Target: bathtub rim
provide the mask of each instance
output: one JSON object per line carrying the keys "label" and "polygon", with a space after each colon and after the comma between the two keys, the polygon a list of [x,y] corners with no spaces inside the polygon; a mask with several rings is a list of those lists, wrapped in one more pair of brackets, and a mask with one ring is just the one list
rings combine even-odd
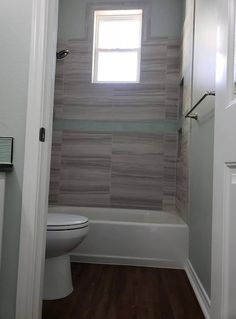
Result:
{"label": "bathtub rim", "polygon": [[[171,212],[155,210],[142,210],[126,208],[120,208],[98,207],[71,206],[66,206],[50,205],[48,208],[48,213],[55,212],[54,210],[58,208],[57,213],[64,213],[63,210],[69,209],[72,214],[84,215],[89,218],[89,222],[96,223],[112,224],[133,225],[139,225],[139,224],[143,225],[152,226],[156,225],[166,227],[188,227],[187,224],[177,212]],[[143,215],[148,214],[150,218],[148,221],[142,220],[131,220],[109,219],[109,215],[105,216],[108,218],[102,217],[104,218],[95,218],[88,215],[92,213],[97,209],[98,211],[97,215],[101,214],[101,210],[105,210],[107,214],[110,210],[110,214],[137,214],[136,217],[145,216]],[[156,220],[151,220],[151,216],[157,218],[154,213],[159,214],[160,221]],[[170,218],[169,222],[165,220],[161,221],[161,217],[162,219],[168,218],[169,216]],[[82,211],[76,212],[77,209]],[[171,220],[172,216],[174,220]]]}

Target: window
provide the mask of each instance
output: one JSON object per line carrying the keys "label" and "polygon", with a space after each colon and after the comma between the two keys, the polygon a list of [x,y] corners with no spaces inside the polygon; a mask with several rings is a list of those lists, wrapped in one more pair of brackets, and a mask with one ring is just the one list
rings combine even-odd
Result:
{"label": "window", "polygon": [[95,11],[94,16],[94,40],[93,63],[92,82],[139,82],[140,74],[141,39],[142,21],[142,10],[112,10],[110,11]]}

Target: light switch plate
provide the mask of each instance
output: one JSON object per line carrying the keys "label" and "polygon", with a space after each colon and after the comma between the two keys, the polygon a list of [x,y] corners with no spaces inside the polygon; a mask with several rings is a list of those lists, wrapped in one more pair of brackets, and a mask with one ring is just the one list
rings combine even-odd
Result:
{"label": "light switch plate", "polygon": [[0,137],[0,171],[7,171],[12,170],[13,166],[13,138],[11,137]]}

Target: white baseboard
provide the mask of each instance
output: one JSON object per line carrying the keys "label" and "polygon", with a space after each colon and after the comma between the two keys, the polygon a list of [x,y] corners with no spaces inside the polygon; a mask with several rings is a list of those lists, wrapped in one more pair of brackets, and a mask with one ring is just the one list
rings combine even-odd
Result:
{"label": "white baseboard", "polygon": [[210,309],[211,303],[210,305],[210,300],[203,286],[194,269],[190,261],[191,260],[187,260],[187,265],[186,263],[185,271],[187,275],[191,285],[193,289],[197,299],[199,303],[203,313],[206,319],[210,319]]}
{"label": "white baseboard", "polygon": [[183,269],[183,267],[175,262],[171,260],[163,260],[151,258],[140,258],[121,256],[98,255],[81,254],[72,254],[71,257],[71,261],[74,262],[88,263],[101,264],[122,265],[137,266],[141,266],[159,268],[179,269]]}

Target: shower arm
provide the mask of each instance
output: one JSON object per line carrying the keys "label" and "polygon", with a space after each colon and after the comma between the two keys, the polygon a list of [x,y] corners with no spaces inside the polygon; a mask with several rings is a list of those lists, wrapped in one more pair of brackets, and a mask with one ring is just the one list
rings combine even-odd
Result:
{"label": "shower arm", "polygon": [[56,57],[58,61],[59,60],[63,59],[68,56],[69,52],[69,50],[65,49],[66,50],[62,50],[56,53]]}

